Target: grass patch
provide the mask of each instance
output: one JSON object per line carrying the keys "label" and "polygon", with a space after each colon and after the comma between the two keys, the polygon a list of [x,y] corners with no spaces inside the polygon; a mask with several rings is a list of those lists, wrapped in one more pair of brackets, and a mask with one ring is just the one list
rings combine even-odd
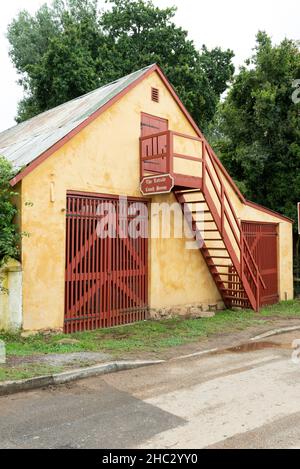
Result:
{"label": "grass patch", "polygon": [[23,364],[16,366],[0,365],[0,381],[4,381],[19,380],[25,379],[57,373],[64,371],[64,367],[57,367],[48,365],[34,364]]}
{"label": "grass patch", "polygon": [[260,313],[258,313],[262,316],[278,317],[282,317],[283,319],[286,317],[300,317],[300,301],[298,300],[290,300],[288,301],[280,302],[280,303],[270,306],[261,309]]}
{"label": "grass patch", "polygon": [[[126,326],[85,332],[68,335],[60,334],[47,336],[40,334],[23,339],[20,334],[0,334],[0,339],[5,341],[8,356],[24,356],[41,354],[78,352],[83,351],[93,351],[106,352],[118,356],[125,352],[136,352],[143,351],[154,352],[167,348],[197,341],[215,334],[226,333],[243,330],[251,326],[265,324],[263,317],[271,318],[276,317],[300,317],[300,301],[287,301],[276,305],[264,308],[257,314],[250,310],[232,311],[225,311],[218,313],[214,318],[192,319],[187,320],[180,318],[176,318],[160,321],[149,321]],[[61,339],[75,339],[76,343],[60,343]]]}

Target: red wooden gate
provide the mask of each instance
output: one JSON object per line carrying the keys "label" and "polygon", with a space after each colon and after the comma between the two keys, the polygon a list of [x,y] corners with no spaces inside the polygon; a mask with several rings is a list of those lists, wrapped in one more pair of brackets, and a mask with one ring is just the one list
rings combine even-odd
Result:
{"label": "red wooden gate", "polygon": [[[168,131],[168,120],[158,117],[143,113],[142,112],[141,121],[141,135],[142,137],[158,133]],[[142,157],[155,155],[159,155],[167,151],[167,135],[161,135],[150,140],[147,140],[142,143],[142,150],[141,155]],[[147,171],[155,173],[165,173],[167,168],[167,161],[166,157],[158,158],[157,159],[149,160],[143,163],[144,171]]]}
{"label": "red wooden gate", "polygon": [[[120,201],[118,197],[67,193],[66,259],[65,306],[65,322],[64,329],[66,333],[119,325],[146,319],[148,308],[148,245],[147,236],[134,238],[129,236],[127,231],[137,213],[127,216],[127,209],[137,202],[141,203],[141,207],[146,207],[146,202],[139,199],[127,199],[127,203]],[[112,236],[100,236],[100,226],[109,227],[105,222],[108,218],[108,210],[115,215],[115,232],[111,231]],[[143,215],[139,212],[140,227],[147,235],[148,219],[145,211]]]}
{"label": "red wooden gate", "polygon": [[266,286],[266,289],[261,289],[260,294],[260,306],[277,303],[279,301],[278,284],[278,265],[277,246],[278,228],[277,224],[253,222],[242,222],[242,228],[254,259],[258,266],[261,274]]}

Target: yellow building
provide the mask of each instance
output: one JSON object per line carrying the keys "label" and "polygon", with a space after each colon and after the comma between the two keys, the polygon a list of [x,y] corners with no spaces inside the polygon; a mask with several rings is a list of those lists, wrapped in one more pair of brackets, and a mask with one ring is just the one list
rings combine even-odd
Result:
{"label": "yellow building", "polygon": [[[292,222],[288,218],[245,200],[207,142],[158,66],[152,65],[79,98],[39,115],[0,134],[0,153],[21,170],[11,183],[20,194],[20,229],[30,234],[22,240],[22,279],[20,291],[21,317],[19,326],[28,331],[63,328],[67,332],[115,325],[167,314],[186,314],[194,308],[205,310],[210,307],[250,307],[258,311],[261,305],[293,298],[292,257]],[[170,235],[162,232],[163,211],[165,225],[171,224]],[[138,231],[147,230],[146,235],[135,236],[130,233],[134,228]],[[178,234],[182,212],[184,237]]]}

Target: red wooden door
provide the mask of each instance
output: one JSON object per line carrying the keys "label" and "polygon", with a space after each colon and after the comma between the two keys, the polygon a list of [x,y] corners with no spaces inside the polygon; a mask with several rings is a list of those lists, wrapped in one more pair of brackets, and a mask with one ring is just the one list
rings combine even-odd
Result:
{"label": "red wooden door", "polygon": [[[117,197],[71,194],[67,195],[66,253],[65,308],[65,322],[64,329],[66,333],[125,324],[146,319],[148,308],[148,246],[147,237],[131,238],[127,232],[133,217],[125,214],[124,207]],[[108,209],[115,213],[115,230],[111,232],[112,236],[99,236],[99,228],[108,214]],[[141,222],[145,224],[143,228],[146,233],[148,220],[145,215]],[[138,201],[128,199],[128,208]]]}
{"label": "red wooden door", "polygon": [[242,228],[255,260],[258,266],[263,279],[266,285],[266,289],[261,288],[260,306],[277,303],[279,301],[278,284],[278,266],[277,243],[278,233],[277,224],[253,222],[242,222]]}
{"label": "red wooden door", "polygon": [[[143,113],[142,112],[141,121],[141,136],[147,136],[166,131],[168,130],[168,120],[158,117]],[[154,156],[159,154],[166,153],[167,145],[167,135],[162,135],[152,140],[144,141],[142,145],[142,156]],[[162,157],[157,159],[149,160],[143,163],[144,171],[156,173],[166,173],[166,167],[167,161],[166,157]]]}

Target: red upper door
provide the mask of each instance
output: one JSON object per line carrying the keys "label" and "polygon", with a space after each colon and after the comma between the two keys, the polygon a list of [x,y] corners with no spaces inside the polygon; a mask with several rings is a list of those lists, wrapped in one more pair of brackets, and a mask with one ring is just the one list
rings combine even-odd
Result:
{"label": "red upper door", "polygon": [[[168,130],[168,121],[169,120],[154,116],[144,113],[142,113],[141,118],[141,136],[147,136],[166,131]],[[167,147],[167,135],[162,135],[156,138],[143,141],[142,148],[142,157],[149,156],[153,156],[161,154],[166,153]],[[147,171],[155,173],[166,173],[166,164],[167,162],[166,157],[156,158],[158,159],[148,160],[143,163],[144,171]]]}

